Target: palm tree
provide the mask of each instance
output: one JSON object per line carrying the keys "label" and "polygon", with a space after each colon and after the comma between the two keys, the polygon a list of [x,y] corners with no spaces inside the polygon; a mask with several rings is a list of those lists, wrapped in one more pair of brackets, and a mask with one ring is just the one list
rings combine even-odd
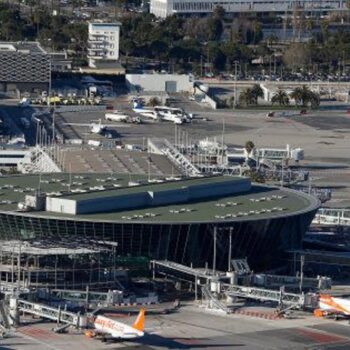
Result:
{"label": "palm tree", "polygon": [[276,92],[276,93],[271,99],[272,104],[277,103],[281,106],[284,106],[289,104],[289,99],[288,95],[284,90],[280,89]]}
{"label": "palm tree", "polygon": [[255,148],[255,144],[251,141],[250,140],[245,143],[245,148],[248,153],[249,155],[251,151]]}
{"label": "palm tree", "polygon": [[309,104],[314,108],[318,106],[320,101],[319,96],[318,94],[312,91],[305,85],[301,86],[303,87],[298,87],[294,89],[292,93],[291,92],[290,97],[294,99],[297,105],[300,104],[305,107]]}
{"label": "palm tree", "polygon": [[251,90],[252,95],[252,99],[253,99],[255,105],[259,104],[258,103],[258,99],[259,97],[262,98],[264,97],[264,94],[262,89],[260,85],[258,84],[254,84]]}
{"label": "palm tree", "polygon": [[246,105],[247,106],[253,104],[253,95],[252,90],[251,88],[247,88],[242,91],[241,92],[239,96],[239,100],[240,104]]}

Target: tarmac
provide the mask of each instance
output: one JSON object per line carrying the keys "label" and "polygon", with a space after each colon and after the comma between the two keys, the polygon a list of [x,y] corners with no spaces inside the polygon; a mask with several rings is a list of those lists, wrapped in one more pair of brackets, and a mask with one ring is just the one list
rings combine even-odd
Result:
{"label": "tarmac", "polygon": [[[87,338],[79,330],[73,330],[65,334],[57,334],[51,331],[55,324],[40,322],[36,320],[32,323],[24,324],[11,336],[0,341],[0,350],[14,350],[18,349],[37,350],[51,349],[56,350],[79,350],[120,349],[127,350],[138,349],[142,350],[157,349],[256,349],[350,349],[350,339],[349,324],[345,321],[336,321],[317,318],[308,313],[297,312],[294,319],[268,319],[242,314],[224,315],[213,311],[209,312],[191,305],[183,307],[177,312],[166,315],[158,314],[146,315],[145,336],[134,341],[121,341],[104,343],[97,339]],[[116,313],[117,319],[122,322],[131,324],[136,315],[129,316],[121,313]],[[254,308],[262,313],[263,307]],[[272,309],[267,308],[265,312],[270,313]],[[109,318],[114,315],[108,314]]]}
{"label": "tarmac", "polygon": [[[266,118],[267,110],[243,109],[236,109],[212,110],[208,106],[189,100],[184,96],[177,93],[174,97],[174,105],[182,107],[187,112],[196,114],[193,122],[177,126],[168,122],[158,122],[145,119],[143,125],[130,124],[120,127],[120,123],[110,128],[119,140],[126,144],[136,144],[144,146],[148,137],[164,137],[174,142],[175,133],[180,134],[190,142],[202,139],[206,137],[215,137],[232,146],[243,146],[249,139],[258,147],[266,147],[285,148],[288,143],[292,147],[299,147],[305,150],[305,159],[296,165],[310,171],[311,183],[318,186],[333,189],[333,199],[326,204],[332,207],[350,207],[350,159],[349,155],[350,133],[350,116],[346,105],[333,102],[324,102],[320,109],[301,116]],[[62,133],[65,137],[73,139],[79,138],[85,141],[92,139],[102,140],[107,146],[112,141],[100,135],[90,134],[88,128],[83,126],[70,126],[66,123],[77,123],[88,124],[93,121],[104,119],[104,112],[95,111],[87,113],[81,112],[56,114],[56,123],[57,131]],[[8,105],[1,108],[8,114],[12,116],[20,128],[19,120],[23,116],[27,116],[27,110],[14,107],[12,102],[2,101]],[[116,98],[113,102],[114,108],[133,114],[128,96],[123,95]],[[32,141],[35,137],[28,130],[24,130],[28,139]]]}

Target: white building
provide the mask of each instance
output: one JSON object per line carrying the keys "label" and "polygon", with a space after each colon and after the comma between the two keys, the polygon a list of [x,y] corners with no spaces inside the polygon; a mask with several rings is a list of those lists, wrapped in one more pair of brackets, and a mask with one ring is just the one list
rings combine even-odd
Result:
{"label": "white building", "polygon": [[296,9],[300,11],[311,12],[325,12],[346,10],[346,1],[340,0],[324,0],[320,1],[308,0],[227,0],[208,0],[204,1],[194,0],[150,0],[150,10],[155,16],[164,18],[174,14],[197,14],[209,13],[219,6],[223,7],[227,13],[253,12],[257,12],[261,13],[266,12],[280,12],[278,13],[292,12]]}
{"label": "white building", "polygon": [[175,93],[182,92],[189,92],[193,90],[193,78],[191,75],[181,74],[126,74],[126,82],[128,89],[132,92],[139,92],[137,93],[150,92]]}
{"label": "white building", "polygon": [[114,62],[118,61],[119,57],[119,47],[120,31],[121,23],[118,22],[114,23],[98,23],[89,23],[88,53],[89,65],[92,68],[98,68],[97,66],[104,63]]}

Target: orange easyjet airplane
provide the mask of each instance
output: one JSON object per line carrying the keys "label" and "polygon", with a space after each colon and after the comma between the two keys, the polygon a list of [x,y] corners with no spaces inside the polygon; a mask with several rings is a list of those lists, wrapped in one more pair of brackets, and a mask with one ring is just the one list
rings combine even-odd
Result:
{"label": "orange easyjet airplane", "polygon": [[315,314],[325,315],[328,314],[338,314],[343,315],[347,317],[350,317],[350,299],[339,298],[324,294],[319,295],[319,309],[315,310]]}
{"label": "orange easyjet airplane", "polygon": [[144,327],[145,313],[145,309],[141,309],[134,323],[130,326],[107,317],[101,315],[97,316],[94,323],[95,330],[85,332],[86,336],[90,337],[94,337],[99,335],[104,336],[109,336],[113,339],[117,340],[130,339],[141,337],[144,335]]}

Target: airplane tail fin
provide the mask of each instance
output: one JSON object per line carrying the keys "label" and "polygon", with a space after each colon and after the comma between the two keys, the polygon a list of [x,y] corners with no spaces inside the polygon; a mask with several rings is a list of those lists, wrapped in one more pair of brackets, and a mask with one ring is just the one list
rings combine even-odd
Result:
{"label": "airplane tail fin", "polygon": [[145,309],[143,308],[141,308],[139,313],[135,321],[132,326],[133,328],[138,330],[142,332],[144,329],[145,311]]}
{"label": "airplane tail fin", "polygon": [[134,109],[143,109],[143,105],[138,101],[134,101],[133,103]]}

